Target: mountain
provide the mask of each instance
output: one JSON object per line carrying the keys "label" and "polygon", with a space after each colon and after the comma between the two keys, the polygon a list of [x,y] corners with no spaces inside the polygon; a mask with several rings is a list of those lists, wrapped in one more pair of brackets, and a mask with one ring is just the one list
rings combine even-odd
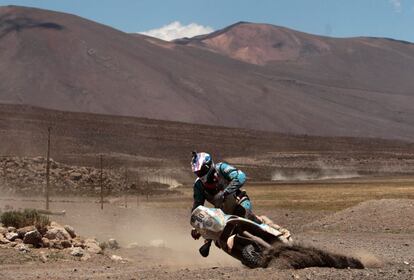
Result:
{"label": "mountain", "polygon": [[414,43],[384,38],[372,38],[364,37],[340,39],[313,35],[285,28],[267,24],[257,24],[245,22],[240,22],[222,30],[188,39],[176,40],[176,43],[206,49],[245,62],[258,65],[266,65],[274,74],[287,76],[319,84],[384,92],[397,92],[403,94],[411,94],[414,84],[414,79],[409,78],[414,68]]}
{"label": "mountain", "polygon": [[174,41],[178,44],[195,46],[205,48],[239,60],[254,64],[263,65],[273,61],[295,61],[302,57],[312,55],[318,55],[329,51],[329,46],[325,43],[323,38],[267,24],[257,24],[246,22],[240,22],[220,30],[206,35],[202,35],[191,38],[178,39]]}
{"label": "mountain", "polygon": [[127,116],[273,131],[284,133],[330,136],[362,136],[414,140],[414,83],[410,75],[414,69],[413,44],[386,39],[364,38],[338,39],[310,35],[271,25],[239,23],[208,35],[172,42],[167,42],[141,35],[132,35],[73,15],[31,8],[9,6],[0,8],[0,103],[30,105],[59,110]]}

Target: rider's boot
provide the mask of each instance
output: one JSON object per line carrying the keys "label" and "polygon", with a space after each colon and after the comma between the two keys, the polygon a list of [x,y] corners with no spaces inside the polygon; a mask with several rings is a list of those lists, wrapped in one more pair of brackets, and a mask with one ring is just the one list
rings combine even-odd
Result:
{"label": "rider's boot", "polygon": [[275,229],[281,232],[286,239],[289,239],[291,235],[289,230],[280,226],[280,225],[274,223],[271,219],[266,216],[259,216],[259,219],[262,220],[262,223],[266,224]]}
{"label": "rider's boot", "polygon": [[205,240],[205,241],[204,245],[199,248],[199,252],[203,257],[207,257],[209,254],[212,241],[213,240]]}

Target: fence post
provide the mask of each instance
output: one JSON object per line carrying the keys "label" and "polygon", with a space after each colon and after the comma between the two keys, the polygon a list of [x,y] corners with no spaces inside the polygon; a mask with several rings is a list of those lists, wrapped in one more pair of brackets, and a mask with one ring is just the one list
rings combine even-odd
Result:
{"label": "fence post", "polygon": [[125,168],[125,177],[124,184],[125,182],[124,189],[124,200],[125,208],[128,208],[128,204],[127,199],[128,199],[127,194],[128,178],[128,170],[129,169]]}
{"label": "fence post", "polygon": [[100,198],[101,210],[103,210],[103,157],[104,156],[100,155]]}
{"label": "fence post", "polygon": [[48,139],[47,150],[47,154],[46,173],[46,210],[49,210],[49,197],[50,179],[50,141],[51,127],[48,127]]}

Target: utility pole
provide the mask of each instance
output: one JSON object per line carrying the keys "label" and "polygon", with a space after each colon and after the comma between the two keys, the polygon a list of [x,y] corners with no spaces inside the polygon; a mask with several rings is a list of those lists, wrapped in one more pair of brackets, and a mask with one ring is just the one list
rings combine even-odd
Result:
{"label": "utility pole", "polygon": [[7,179],[7,157],[4,157],[3,169],[3,173],[4,181],[8,180]]}
{"label": "utility pole", "polygon": [[139,194],[137,191],[136,198],[136,205],[138,209],[139,206]]}
{"label": "utility pole", "polygon": [[48,127],[48,137],[47,154],[46,173],[46,210],[49,210],[49,197],[50,179],[50,141],[51,127]]}
{"label": "utility pole", "polygon": [[100,196],[101,210],[103,210],[103,157],[104,156],[100,155]]}

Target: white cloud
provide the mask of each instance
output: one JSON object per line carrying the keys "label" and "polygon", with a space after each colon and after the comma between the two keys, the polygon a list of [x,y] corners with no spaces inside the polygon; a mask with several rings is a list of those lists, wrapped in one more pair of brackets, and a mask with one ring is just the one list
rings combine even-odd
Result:
{"label": "white cloud", "polygon": [[179,21],[175,21],[158,29],[154,29],[143,32],[139,32],[139,33],[164,40],[169,41],[180,38],[189,37],[193,37],[199,35],[210,33],[214,31],[211,27],[207,26],[203,26],[195,23],[191,23],[187,25],[182,25]]}
{"label": "white cloud", "polygon": [[393,7],[395,12],[401,12],[402,8],[402,5],[401,0],[389,0],[390,3]]}

